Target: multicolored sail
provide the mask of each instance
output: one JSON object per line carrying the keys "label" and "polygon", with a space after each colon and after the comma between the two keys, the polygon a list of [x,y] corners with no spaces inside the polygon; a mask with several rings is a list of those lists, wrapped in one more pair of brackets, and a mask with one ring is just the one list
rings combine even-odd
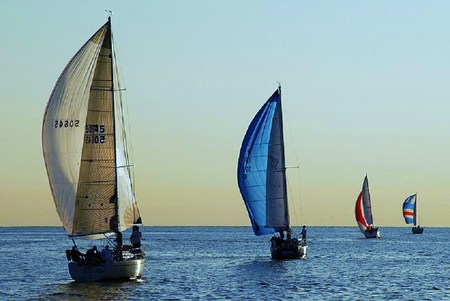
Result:
{"label": "multicolored sail", "polygon": [[355,217],[358,225],[362,233],[365,232],[369,225],[373,225],[373,220],[370,197],[368,181],[367,174],[364,179],[361,193],[359,194],[355,204]]}
{"label": "multicolored sail", "polygon": [[281,88],[278,88],[262,107],[251,122],[243,140],[238,161],[237,172],[238,185],[249,215],[255,235],[264,235],[273,233],[277,231],[289,229],[289,221],[285,169],[285,161],[281,99]]}
{"label": "multicolored sail", "polygon": [[414,194],[405,199],[403,203],[403,214],[406,224],[414,224],[416,227],[417,223],[416,214],[417,194]]}

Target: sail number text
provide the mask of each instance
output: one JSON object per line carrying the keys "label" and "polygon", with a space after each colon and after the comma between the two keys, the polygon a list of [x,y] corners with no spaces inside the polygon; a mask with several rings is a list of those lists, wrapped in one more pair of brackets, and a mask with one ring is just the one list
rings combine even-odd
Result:
{"label": "sail number text", "polygon": [[79,127],[79,120],[55,120],[54,123],[54,127],[57,128],[66,128]]}
{"label": "sail number text", "polygon": [[88,144],[99,144],[105,143],[106,139],[104,134],[105,132],[105,126],[100,124],[89,124],[91,125],[86,125],[85,130],[85,143]]}

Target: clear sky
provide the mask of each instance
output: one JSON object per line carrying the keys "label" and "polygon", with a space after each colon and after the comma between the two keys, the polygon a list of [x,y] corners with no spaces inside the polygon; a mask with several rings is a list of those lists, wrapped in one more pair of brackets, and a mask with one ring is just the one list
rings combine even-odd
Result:
{"label": "clear sky", "polygon": [[113,29],[126,90],[134,155],[137,197],[145,225],[249,225],[246,211],[236,184],[236,163],[243,136],[252,118],[281,81],[284,113],[287,166],[301,166],[287,171],[291,188],[291,216],[294,224],[355,226],[354,203],[361,188],[364,175],[368,173],[376,225],[384,226],[404,226],[401,210],[402,200],[418,191],[421,225],[450,227],[450,1],[199,1],[0,1],[0,158],[0,225],[60,225],[52,199],[42,155],[41,128],[44,109],[53,86],[66,63],[82,45],[107,19],[105,9],[113,10]]}

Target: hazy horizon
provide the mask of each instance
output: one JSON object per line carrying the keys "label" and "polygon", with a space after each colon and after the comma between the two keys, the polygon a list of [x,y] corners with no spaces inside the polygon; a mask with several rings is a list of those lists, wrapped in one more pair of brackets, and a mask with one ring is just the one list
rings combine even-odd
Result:
{"label": "hazy horizon", "polygon": [[122,73],[133,147],[136,196],[144,224],[148,226],[250,226],[249,220],[236,182],[236,164],[243,137],[252,118],[281,82],[287,165],[301,168],[287,170],[292,225],[357,227],[354,216],[354,205],[364,177],[368,173],[375,225],[405,226],[401,211],[403,199],[418,192],[420,224],[424,227],[449,227],[450,163],[450,87],[447,82],[450,77],[450,23],[448,2],[429,3],[404,1],[353,2],[245,1],[197,1],[191,2],[137,1],[132,4],[116,1],[80,1],[76,3],[53,1],[37,2],[20,0],[0,2],[0,33],[3,38],[0,80],[0,114],[2,167],[0,171],[0,197],[3,209],[0,213],[0,226],[60,226],[49,186],[41,149],[41,129],[44,110],[56,80],[70,59],[86,41],[108,19],[104,9],[113,10],[112,25]]}

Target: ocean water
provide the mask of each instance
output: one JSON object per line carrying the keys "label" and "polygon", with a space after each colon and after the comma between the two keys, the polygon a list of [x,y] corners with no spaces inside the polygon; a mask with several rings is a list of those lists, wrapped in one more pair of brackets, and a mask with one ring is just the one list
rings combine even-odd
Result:
{"label": "ocean water", "polygon": [[308,227],[309,254],[306,260],[273,261],[270,257],[269,242],[270,237],[255,237],[250,227],[142,227],[142,231],[147,255],[143,280],[130,282],[74,283],[69,276],[64,250],[71,247],[71,242],[60,227],[0,227],[0,300],[450,300],[450,228],[425,228],[424,235],[412,235],[410,228],[381,228],[383,238],[379,239],[364,239],[357,227]]}

